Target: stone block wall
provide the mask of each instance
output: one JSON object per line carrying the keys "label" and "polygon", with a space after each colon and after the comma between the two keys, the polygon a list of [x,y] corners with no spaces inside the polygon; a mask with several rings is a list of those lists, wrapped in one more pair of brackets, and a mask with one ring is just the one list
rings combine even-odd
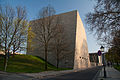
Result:
{"label": "stone block wall", "polygon": [[74,65],[74,69],[81,68],[86,68],[90,67],[90,63],[89,58],[88,49],[86,35],[84,27],[79,15],[78,11],[77,14],[77,21],[76,25],[77,23],[76,30],[76,36],[75,49]]}
{"label": "stone block wall", "polygon": [[[62,24],[64,25],[65,34],[68,42],[70,43],[70,46],[67,48],[70,50],[69,53],[63,53],[65,54],[63,59],[60,60],[59,67],[61,67],[66,68],[64,67],[77,69],[80,68],[86,68],[90,66],[89,56],[88,52],[87,41],[85,31],[81,20],[79,14],[77,10],[76,10],[74,11],[73,11],[65,13],[59,14],[60,15],[56,15],[54,16],[59,16]],[[30,51],[31,50],[27,50],[27,54],[31,55],[38,56],[42,57],[44,60],[44,54],[43,49],[39,42],[40,41],[37,41],[34,37],[33,41],[35,42],[34,45],[35,46],[34,50]],[[48,55],[48,62],[49,62],[54,65],[56,65],[56,57],[55,57],[56,55],[51,52],[49,52]],[[34,21],[40,21],[38,20],[34,20],[30,22],[31,24],[32,29],[33,29],[33,32],[37,30],[34,30],[34,25],[32,25],[33,22],[34,24]],[[36,35],[36,37],[38,36],[40,35]],[[30,44],[28,43],[27,43],[28,45]]]}

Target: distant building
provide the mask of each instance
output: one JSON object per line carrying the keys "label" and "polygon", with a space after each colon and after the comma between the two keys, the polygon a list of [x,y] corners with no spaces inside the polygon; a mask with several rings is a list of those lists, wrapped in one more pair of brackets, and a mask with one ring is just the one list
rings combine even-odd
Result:
{"label": "distant building", "polygon": [[0,51],[0,55],[4,55],[6,54],[2,51]]}
{"label": "distant building", "polygon": [[[59,65],[59,67],[64,67],[77,69],[80,68],[82,68],[80,69],[90,67],[90,63],[89,58],[88,49],[86,35],[85,30],[83,26],[83,24],[80,18],[79,14],[77,10],[73,11],[70,12],[64,13],[63,13],[55,16],[59,16],[61,19],[61,23],[63,23],[64,24],[65,32],[67,36],[67,38],[70,42],[71,46],[69,46],[69,50],[71,50],[71,51],[69,54],[63,53],[66,54],[62,60],[60,60]],[[27,50],[27,54],[37,56],[41,56],[39,57],[44,58],[44,54],[43,53],[40,49],[41,48],[39,44],[39,42],[38,42],[33,45],[37,47],[32,51],[31,50]],[[51,53],[48,53],[48,62],[49,62],[54,65],[56,65],[55,55],[51,55]],[[33,23],[35,23],[35,21],[40,21],[39,19],[37,20],[30,21],[32,29],[33,29],[33,32],[37,30],[34,29],[34,27]],[[30,43],[27,43],[27,45],[30,45]],[[34,41],[35,43],[35,38]],[[36,25],[38,25],[37,23]],[[39,36],[38,34],[37,36]]]}
{"label": "distant building", "polygon": [[[0,55],[5,55],[4,51],[0,51]],[[16,54],[22,54],[17,52],[14,54],[18,55]],[[13,52],[10,52],[10,54],[13,54]]]}
{"label": "distant building", "polygon": [[96,53],[89,53],[89,55],[91,66],[99,66],[103,65],[103,59],[104,57],[102,53],[101,56],[98,56],[98,55],[97,51]]}
{"label": "distant building", "polygon": [[98,54],[96,53],[89,53],[90,63],[91,61],[91,66],[97,66],[99,63]]}

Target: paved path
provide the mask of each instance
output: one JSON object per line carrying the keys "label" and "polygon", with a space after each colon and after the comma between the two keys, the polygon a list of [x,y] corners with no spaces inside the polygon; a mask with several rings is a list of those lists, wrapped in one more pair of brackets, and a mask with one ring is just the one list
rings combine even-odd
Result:
{"label": "paved path", "polygon": [[93,80],[94,77],[98,71],[99,69],[100,71],[101,67],[93,67],[95,68],[91,68],[80,71],[76,72],[68,73],[70,74],[65,74],[63,75],[50,78],[42,79],[40,80]]}
{"label": "paved path", "polygon": [[[103,71],[104,71],[102,67],[95,67],[91,68],[82,70],[75,70],[59,71],[51,71],[39,73],[25,74],[12,73],[2,72],[0,70],[0,80],[120,80],[120,72],[115,69],[112,67],[106,67],[107,78],[103,78],[103,74],[104,76]],[[43,77],[40,77],[41,76]]]}
{"label": "paved path", "polygon": [[0,70],[0,80],[92,80],[94,76],[95,76],[97,72],[100,68],[101,67],[95,67],[93,68],[86,69],[80,70],[73,70],[59,71],[51,71],[39,73],[25,74],[21,74],[13,73],[1,72]]}
{"label": "paved path", "polygon": [[[15,73],[11,73],[3,72],[0,71],[0,80],[34,80],[34,77],[24,75]],[[37,79],[36,78],[36,80],[37,80]]]}
{"label": "paved path", "polygon": [[105,70],[106,68],[106,72],[107,78],[103,78],[104,74],[104,70],[103,67],[99,74],[96,80],[120,80],[120,72],[112,67],[106,67]]}

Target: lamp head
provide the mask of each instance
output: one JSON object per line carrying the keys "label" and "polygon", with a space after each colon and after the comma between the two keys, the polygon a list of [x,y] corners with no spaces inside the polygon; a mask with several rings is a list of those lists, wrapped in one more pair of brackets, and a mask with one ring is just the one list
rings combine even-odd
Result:
{"label": "lamp head", "polygon": [[103,53],[104,51],[104,47],[102,46],[101,45],[100,49]]}

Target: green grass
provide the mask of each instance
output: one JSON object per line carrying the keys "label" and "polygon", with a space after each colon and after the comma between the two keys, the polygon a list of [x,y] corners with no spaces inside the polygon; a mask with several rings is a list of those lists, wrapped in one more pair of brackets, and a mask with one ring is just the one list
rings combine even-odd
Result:
{"label": "green grass", "polygon": [[118,70],[119,72],[120,70],[120,65],[114,65],[114,68]]}
{"label": "green grass", "polygon": [[[28,73],[32,73],[45,71],[44,66],[45,63],[44,60],[41,59],[37,57],[30,55],[15,55],[14,59],[12,56],[11,56],[8,61],[7,72],[15,72]],[[59,70],[69,70],[66,68],[58,68],[58,69],[54,66],[50,64],[48,64],[48,70],[56,70],[54,71]],[[0,70],[3,71],[4,69],[3,63],[3,59],[0,58]]]}

